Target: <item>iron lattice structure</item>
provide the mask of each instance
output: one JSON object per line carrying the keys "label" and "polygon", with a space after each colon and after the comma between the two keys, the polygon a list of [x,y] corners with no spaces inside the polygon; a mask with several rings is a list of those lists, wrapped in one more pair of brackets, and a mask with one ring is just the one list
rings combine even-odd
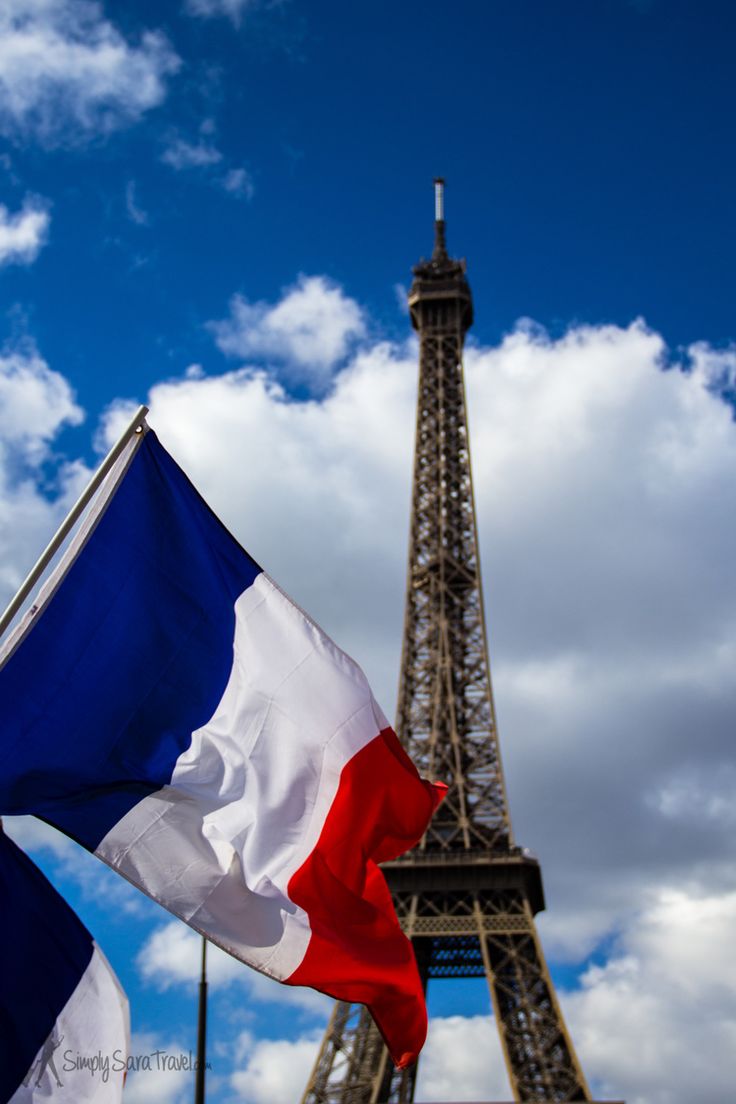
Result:
{"label": "iron lattice structure", "polygon": [[[408,302],[420,344],[419,385],[407,593],[396,732],[423,775],[450,783],[450,789],[419,846],[408,855],[383,866],[404,931],[412,939],[422,979],[486,976],[513,1092],[519,1101],[590,1101],[588,1088],[564,1023],[532,918],[545,905],[538,861],[514,844],[501,762],[487,651],[469,447],[462,356],[465,335],[472,322],[472,299],[463,263],[447,256],[441,180],[436,182],[435,244],[432,259],[416,265]],[[302,1104],[371,1104],[413,1101],[417,1067],[395,1070],[372,1020],[363,1005],[336,1004]]]}

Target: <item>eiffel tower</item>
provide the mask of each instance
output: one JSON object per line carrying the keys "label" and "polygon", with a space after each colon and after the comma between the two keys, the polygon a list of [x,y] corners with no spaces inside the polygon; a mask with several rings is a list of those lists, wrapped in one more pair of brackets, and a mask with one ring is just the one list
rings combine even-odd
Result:
{"label": "eiffel tower", "polygon": [[[561,1013],[532,917],[545,906],[538,860],[514,843],[501,762],[488,659],[471,471],[462,357],[465,336],[474,316],[464,262],[449,258],[445,244],[444,181],[435,180],[435,238],[432,258],[416,265],[408,303],[420,346],[413,494],[404,632],[396,731],[422,775],[450,783],[450,790],[420,844],[409,854],[383,867],[404,932],[412,941],[425,988],[428,979],[486,977],[514,1097],[520,1101],[590,1101],[588,1088]],[[395,1070],[374,1024],[363,1005],[336,1003],[302,1104],[372,1104],[413,1101],[417,1067]]]}

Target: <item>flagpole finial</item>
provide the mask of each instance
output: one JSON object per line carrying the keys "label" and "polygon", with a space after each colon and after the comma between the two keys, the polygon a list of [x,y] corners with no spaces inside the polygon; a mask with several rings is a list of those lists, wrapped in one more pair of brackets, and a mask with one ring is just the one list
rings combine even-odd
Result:
{"label": "flagpole finial", "polygon": [[447,258],[447,253],[445,237],[444,200],[444,192],[445,180],[441,177],[434,178],[435,201],[435,234],[433,256],[433,260],[441,260]]}

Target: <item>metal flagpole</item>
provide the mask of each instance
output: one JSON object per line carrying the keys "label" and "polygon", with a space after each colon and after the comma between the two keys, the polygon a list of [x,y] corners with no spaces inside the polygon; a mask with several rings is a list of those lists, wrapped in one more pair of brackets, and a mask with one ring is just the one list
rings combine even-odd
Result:
{"label": "metal flagpole", "polygon": [[141,430],[149,408],[141,404],[119,439],[106,456],[52,539],[31,570],[0,619],[0,637],[4,633],[35,586],[48,565],[92,499],[132,435]]}
{"label": "metal flagpole", "polygon": [[198,1028],[195,1091],[194,1104],[205,1104],[205,1081],[206,1047],[207,990],[206,963],[207,939],[203,936],[202,941],[201,974],[199,988]]}

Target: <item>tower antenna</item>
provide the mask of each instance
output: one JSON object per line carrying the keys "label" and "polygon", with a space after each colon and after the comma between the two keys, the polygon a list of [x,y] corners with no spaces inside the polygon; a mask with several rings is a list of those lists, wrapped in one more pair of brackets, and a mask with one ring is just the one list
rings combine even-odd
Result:
{"label": "tower antenna", "polygon": [[444,204],[444,195],[445,179],[437,176],[434,180],[435,202],[435,234],[434,241],[433,260],[438,261],[446,260],[447,256],[445,233]]}

